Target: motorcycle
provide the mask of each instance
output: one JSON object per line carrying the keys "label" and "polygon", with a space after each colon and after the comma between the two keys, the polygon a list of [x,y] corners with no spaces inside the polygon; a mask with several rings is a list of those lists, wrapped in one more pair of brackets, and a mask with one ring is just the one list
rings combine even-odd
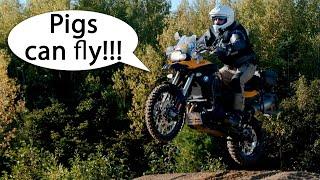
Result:
{"label": "motorcycle", "polygon": [[242,166],[251,166],[256,164],[263,151],[263,135],[260,121],[256,120],[258,115],[270,116],[275,113],[277,108],[277,96],[275,92],[275,88],[277,76],[273,71],[256,71],[254,76],[246,83],[244,95],[245,99],[245,107],[244,114],[240,121],[235,125],[230,120],[230,112],[232,111],[233,95],[228,84],[224,84],[216,63],[205,60],[202,55],[205,52],[212,52],[212,49],[204,48],[198,48],[196,36],[182,36],[175,34],[175,37],[178,42],[176,46],[167,48],[166,54],[169,59],[162,69],[170,72],[167,76],[168,80],[155,87],[150,94],[146,102],[145,117],[146,126],[151,136],[160,143],[166,143],[172,140],[179,132],[185,124],[194,129],[207,133],[212,136],[226,138],[228,151],[233,160],[238,164]]}

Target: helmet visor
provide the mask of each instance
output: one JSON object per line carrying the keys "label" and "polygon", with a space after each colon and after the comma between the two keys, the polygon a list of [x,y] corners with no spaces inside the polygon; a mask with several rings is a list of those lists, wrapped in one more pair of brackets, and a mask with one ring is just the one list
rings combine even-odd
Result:
{"label": "helmet visor", "polygon": [[213,17],[212,18],[213,24],[216,25],[222,25],[226,23],[227,21],[227,17],[221,16],[215,16]]}

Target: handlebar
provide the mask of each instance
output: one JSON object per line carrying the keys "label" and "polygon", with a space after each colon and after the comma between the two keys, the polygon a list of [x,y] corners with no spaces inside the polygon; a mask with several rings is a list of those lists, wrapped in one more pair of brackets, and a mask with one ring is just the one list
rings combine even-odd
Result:
{"label": "handlebar", "polygon": [[200,53],[201,54],[207,52],[205,51],[209,51],[211,53],[216,49],[214,47],[200,46],[196,48],[196,53]]}

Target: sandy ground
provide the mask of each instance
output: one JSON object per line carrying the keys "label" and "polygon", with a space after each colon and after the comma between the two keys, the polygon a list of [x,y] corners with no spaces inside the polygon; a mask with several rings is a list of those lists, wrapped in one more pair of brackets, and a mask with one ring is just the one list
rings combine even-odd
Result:
{"label": "sandy ground", "polygon": [[232,180],[236,179],[247,180],[261,179],[268,180],[276,180],[299,179],[309,179],[320,180],[320,175],[318,174],[306,172],[298,171],[291,171],[287,172],[277,171],[220,171],[216,172],[210,172],[188,173],[166,174],[151,175],[143,176],[135,179],[138,180],[186,180],[184,179],[193,180]]}

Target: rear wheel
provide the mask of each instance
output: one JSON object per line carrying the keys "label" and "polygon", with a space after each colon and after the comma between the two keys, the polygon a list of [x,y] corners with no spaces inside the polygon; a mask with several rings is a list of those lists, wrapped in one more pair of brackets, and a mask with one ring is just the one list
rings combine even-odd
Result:
{"label": "rear wheel", "polygon": [[255,119],[253,119],[248,123],[244,123],[241,128],[240,135],[241,133],[240,138],[236,138],[228,137],[227,140],[227,146],[229,153],[234,161],[238,164],[242,166],[249,167],[255,165],[261,156],[263,152],[263,139],[262,135],[261,126],[259,122]]}
{"label": "rear wheel", "polygon": [[145,119],[148,130],[151,136],[158,141],[165,143],[172,140],[178,133],[182,127],[184,123],[184,104],[181,98],[181,93],[175,85],[169,84],[163,84],[156,87],[150,94],[146,103],[145,115]]}

